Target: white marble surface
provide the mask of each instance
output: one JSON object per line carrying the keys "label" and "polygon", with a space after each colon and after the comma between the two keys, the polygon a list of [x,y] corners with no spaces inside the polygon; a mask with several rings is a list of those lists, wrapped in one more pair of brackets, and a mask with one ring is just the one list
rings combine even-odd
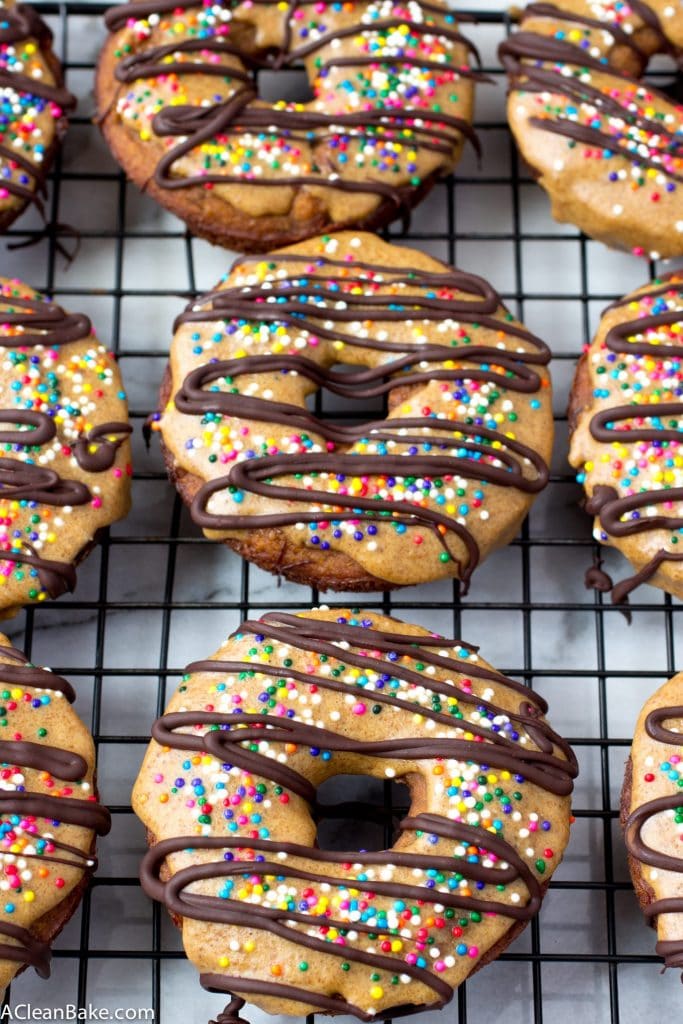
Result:
{"label": "white marble surface", "polygon": [[[546,1024],[560,1024],[578,1013],[592,1023],[611,1019],[608,955],[651,955],[654,943],[627,888],[625,858],[617,823],[585,813],[616,810],[628,739],[641,703],[677,664],[679,607],[672,601],[667,635],[667,605],[661,592],[641,588],[631,626],[613,609],[604,613],[604,653],[598,648],[596,598],[583,588],[583,573],[591,556],[590,523],[577,506],[578,493],[566,462],[566,424],[560,419],[553,471],[560,477],[537,502],[529,521],[528,577],[520,543],[494,555],[476,574],[469,597],[456,606],[452,587],[443,584],[403,590],[385,602],[396,614],[478,643],[487,659],[512,674],[532,670],[533,684],[550,700],[553,726],[570,737],[582,737],[573,840],[555,879],[573,886],[551,888],[536,928],[528,930],[509,951],[521,960],[501,960],[471,980],[446,1012],[414,1018],[420,1024],[466,1019],[472,1024],[527,1024],[534,1019],[534,989]],[[128,810],[129,792],[163,689],[157,666],[168,666],[171,686],[183,664],[212,652],[245,612],[311,604],[309,590],[248,570],[248,607],[241,609],[242,567],[237,557],[200,539],[184,512],[173,544],[174,493],[164,479],[157,445],[147,454],[138,429],[135,436],[135,506],[128,520],[113,528],[104,580],[100,550],[82,567],[75,595],[18,617],[3,627],[20,646],[30,636],[32,657],[71,676],[79,693],[78,709],[86,719],[95,711],[101,795],[115,807],[113,832],[100,846],[101,862],[87,917],[79,910],[58,940],[53,976],[46,984],[27,973],[12,986],[11,1000],[58,1008],[79,998],[101,1007],[150,1007],[155,927],[164,953],[176,952],[160,965],[161,1017],[165,1024],[205,1020],[222,1009],[222,999],[201,991],[193,969],[181,958],[178,935],[163,913],[156,915],[136,884],[137,861],[144,847],[142,829]],[[78,118],[66,140],[56,216],[85,233],[78,258],[70,265],[51,257],[48,242],[12,252],[0,244],[0,272],[54,290],[63,303],[92,315],[101,337],[118,348],[136,422],[153,407],[173,322],[189,289],[211,287],[228,266],[232,255],[186,236],[181,224],[123,182],[90,118],[93,110],[91,68],[70,68],[68,82],[81,99]],[[446,189],[438,186],[413,219],[422,240],[407,242],[488,277],[561,358],[553,364],[557,414],[563,418],[574,359],[607,300],[647,280],[647,264],[579,239],[573,227],[553,224],[545,195],[523,173],[519,193],[519,228],[526,237],[521,244],[521,281],[516,278],[513,242],[514,212],[512,187],[485,179],[507,177],[514,167],[510,140],[501,123],[505,89],[500,79],[496,87],[479,87],[478,120],[499,125],[482,132],[484,155],[480,169],[470,151],[461,164],[455,191],[455,228],[471,236],[450,247],[437,237],[446,226]],[[674,972],[661,977],[656,963],[623,962],[616,967],[620,1024],[681,1019],[683,991]],[[104,34],[97,18],[71,13],[66,41],[69,61],[92,63]],[[469,30],[490,66],[501,34],[500,26],[477,25]],[[86,970],[77,957],[83,943],[93,951]],[[595,299],[584,306],[579,297],[584,279]],[[29,212],[14,233],[39,224]],[[614,904],[614,932],[608,931],[608,900]],[[533,956],[550,954],[534,976]],[[618,558],[607,558],[607,568],[625,569]],[[117,316],[117,289],[133,290],[122,298]],[[516,291],[532,296],[517,308]],[[524,610],[525,586],[535,609]],[[106,611],[96,603],[102,599],[117,604]],[[260,1024],[267,1018],[254,1010],[250,1019]],[[596,673],[604,667],[609,672],[603,684]],[[382,594],[365,599],[381,605]],[[580,953],[580,963],[562,959]]]}

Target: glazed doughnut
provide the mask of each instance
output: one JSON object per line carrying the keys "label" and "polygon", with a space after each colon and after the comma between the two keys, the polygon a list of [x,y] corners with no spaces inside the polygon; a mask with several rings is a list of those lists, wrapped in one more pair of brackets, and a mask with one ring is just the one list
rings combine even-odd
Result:
{"label": "glazed doughnut", "polygon": [[0,614],[13,614],[20,606],[58,597],[76,586],[76,565],[94,545],[98,532],[127,513],[130,502],[130,424],[121,379],[113,354],[95,337],[90,319],[81,313],[69,313],[22,282],[0,278]]}
{"label": "glazed doughnut", "polygon": [[559,4],[533,3],[524,12],[521,30],[500,46],[499,55],[510,77],[508,119],[520,151],[550,198],[554,219],[574,224],[590,236],[615,247],[656,258],[683,255],[683,108],[641,79],[652,54],[669,52],[679,62],[683,46],[683,5],[665,0],[611,0],[605,4],[588,0],[561,0]]}
{"label": "glazed doughnut", "polygon": [[[553,429],[547,347],[511,317],[493,288],[482,279],[450,268],[423,254],[384,243],[375,236],[344,233],[310,241],[264,258],[241,258],[214,292],[196,299],[178,319],[158,414],[152,426],[161,432],[168,470],[200,527],[264,568],[321,589],[355,590],[384,589],[447,577],[467,582],[480,559],[514,537],[532,501],[547,481]],[[306,410],[306,397],[319,387],[348,398],[367,399],[388,394],[389,417],[357,425],[327,423]],[[343,362],[355,368],[347,374],[333,367]]]}
{"label": "glazed doughnut", "polygon": [[52,51],[52,33],[33,8],[24,4],[15,4],[14,0],[4,0],[0,6],[0,230],[6,229],[29,203],[34,203],[42,214],[46,179],[59,143],[67,128],[66,114],[76,107],[75,97],[64,88],[61,65]]}
{"label": "glazed doughnut", "polygon": [[97,861],[94,856],[96,836],[108,834],[111,824],[109,811],[97,801],[95,778],[95,751],[92,737],[71,706],[76,694],[67,680],[46,669],[35,666],[0,633],[0,758],[3,767],[0,794],[0,886],[4,894],[0,906],[0,995],[18,972],[32,966],[42,979],[50,975],[50,944],[76,909]]}
{"label": "glazed doughnut", "polygon": [[[294,615],[275,612],[242,624],[211,659],[190,664],[164,715],[152,727],[153,738],[134,788],[133,807],[147,829],[150,846],[140,876],[147,895],[164,902],[182,930],[184,946],[205,987],[236,996],[223,1020],[236,1020],[244,998],[275,1014],[350,1013],[365,1021],[446,1005],[456,987],[472,972],[498,955],[535,914],[568,840],[572,786],[578,770],[573,751],[545,721],[546,704],[539,695],[493,670],[467,645],[375,613],[319,609]],[[406,781],[412,803],[392,849],[358,853],[351,837],[345,853],[316,848],[316,789],[327,779],[345,773]],[[377,821],[381,808],[367,808]]]}
{"label": "glazed doughnut", "polygon": [[681,811],[681,789],[683,754],[683,674],[678,674],[662,686],[645,704],[639,717],[626,770],[621,801],[621,817],[628,854],[629,868],[638,900],[648,921],[657,931],[656,953],[664,958],[665,967],[683,969],[683,857],[681,853],[681,839],[683,835],[683,815]]}
{"label": "glazed doughnut", "polygon": [[[111,34],[99,61],[96,89],[102,129],[113,152],[133,181],[202,236],[234,249],[259,252],[344,226],[376,227],[405,214],[457,163],[465,137],[477,144],[471,125],[473,80],[478,77],[467,61],[472,48],[459,31],[455,15],[438,0],[317,0],[313,2],[262,0],[202,2],[198,0],[138,0],[109,9],[105,19]],[[312,95],[311,101],[267,103],[259,99],[255,75],[258,68],[281,69],[304,63]]]}
{"label": "glazed doughnut", "polygon": [[[600,543],[616,547],[631,561],[636,573],[616,584],[611,595],[616,604],[625,600],[633,589],[645,581],[683,598],[683,551],[679,550],[683,526],[683,457],[680,446],[683,439],[683,275],[674,272],[631,293],[605,311],[595,338],[578,365],[570,402],[570,460],[587,495],[586,510],[595,517],[594,536]],[[599,589],[607,589],[611,583],[607,577]]]}

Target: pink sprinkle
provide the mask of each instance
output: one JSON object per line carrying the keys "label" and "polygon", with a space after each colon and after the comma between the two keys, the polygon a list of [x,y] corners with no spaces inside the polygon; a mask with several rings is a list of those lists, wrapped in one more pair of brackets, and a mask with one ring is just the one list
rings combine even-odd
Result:
{"label": "pink sprinkle", "polygon": [[446,970],[446,964],[441,960],[435,961],[434,968],[435,970],[440,973]]}
{"label": "pink sprinkle", "polygon": [[468,956],[471,958],[476,958],[479,954],[479,952],[478,947],[474,946],[473,946],[468,949]]}
{"label": "pink sprinkle", "polygon": [[358,715],[364,715],[366,712],[366,706],[363,702],[359,702],[353,705],[352,710],[353,714]]}
{"label": "pink sprinkle", "polygon": [[163,780],[164,776],[161,774],[155,774],[154,779],[155,783],[161,783]]}

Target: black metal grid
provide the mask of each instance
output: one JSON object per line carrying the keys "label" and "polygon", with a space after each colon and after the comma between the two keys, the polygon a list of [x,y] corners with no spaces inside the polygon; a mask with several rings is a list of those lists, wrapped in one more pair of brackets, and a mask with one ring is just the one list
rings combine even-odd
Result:
{"label": "black metal grid", "polygon": [[[545,942],[545,911],[498,963],[513,964],[525,979],[517,1011],[519,1021],[558,1022],[565,1011],[556,1006],[558,970],[578,971],[577,1000],[584,965],[602,993],[589,1020],[633,1021],[630,995],[619,992],[627,969],[649,964],[646,984],[658,984],[652,938],[646,933],[638,951],[625,951],[619,929],[641,927],[630,896],[617,828],[619,771],[631,738],[611,728],[614,686],[639,682],[639,703],[676,668],[674,622],[683,605],[647,587],[634,595],[632,631],[647,626],[653,661],[634,666],[611,637],[627,626],[600,594],[576,590],[538,598],[535,582],[542,561],[564,572],[569,564],[579,578],[598,549],[591,537],[589,520],[578,512],[570,533],[546,528],[555,507],[566,511],[580,494],[561,450],[552,472],[546,517],[530,518],[506,555],[501,554],[485,585],[461,601],[456,585],[365,596],[361,604],[403,616],[437,617],[443,628],[482,644],[484,655],[496,661],[490,649],[499,615],[513,623],[519,639],[517,652],[498,667],[536,687],[563,682],[585,697],[585,712],[567,732],[582,761],[594,764],[592,788],[577,797],[576,824],[589,834],[560,878],[552,882],[550,896],[588,897],[595,909],[596,948],[568,952],[559,941]],[[272,607],[299,609],[319,602],[319,595],[287,583],[275,598],[264,592],[259,571],[214,547],[194,530],[166,481],[157,450],[145,454],[138,436],[133,519],[114,528],[82,571],[76,597],[26,609],[8,629],[37,661],[50,660],[56,670],[77,681],[82,712],[91,703],[91,726],[99,752],[101,786],[112,807],[120,845],[132,865],[143,844],[126,797],[108,797],[107,766],[115,759],[130,761],[131,780],[147,739],[150,718],[164,709],[168,682],[173,686],[184,667],[174,661],[174,635],[198,612],[223,614],[227,626]],[[149,378],[135,393],[130,414],[138,427],[153,405],[171,321],[159,324],[154,343],[129,344],[125,312],[126,302],[167,300],[177,308],[198,289],[197,244],[178,221],[163,216],[149,226],[128,223],[130,207],[138,202],[123,175],[105,156],[93,170],[81,171],[72,151],[70,162],[61,154],[50,177],[50,228],[41,241],[41,228],[26,229],[30,214],[7,234],[9,243],[32,237],[33,249],[1,252],[0,273],[12,276],[19,262],[23,276],[74,309],[91,301],[110,303],[110,322],[99,333],[118,353],[125,378]],[[563,232],[546,219],[539,230],[528,226],[524,210],[529,187],[540,193],[518,162],[513,141],[504,135],[502,167],[465,170],[438,186],[428,203],[437,214],[435,227],[418,211],[405,240],[471,270],[466,257],[474,243],[512,246],[512,285],[500,291],[521,319],[540,303],[563,312],[571,306],[581,314],[575,344],[556,353],[555,376],[568,378],[581,344],[589,340],[596,310],[631,285],[591,291],[593,244],[575,232]],[[150,995],[139,1004],[153,1006],[156,1021],[180,1019],[161,1003],[170,968],[184,957],[177,942],[168,939],[163,911],[148,905],[145,942],[102,943],[97,900],[106,889],[135,891],[138,883],[132,867],[127,873],[98,874],[84,899],[80,915],[57,946],[55,976],[72,963],[74,999],[82,1006],[97,1001],[99,965],[137,961],[148,973]],[[58,242],[72,243],[58,224],[70,220],[63,194],[74,187],[108,195],[111,215],[107,226],[78,224],[83,247],[92,242],[110,255],[109,270],[94,286],[79,285],[79,260],[64,274]],[[100,19],[106,4],[36,2],[53,25],[70,84],[92,74],[93,61],[70,51],[72,24],[89,22],[94,54],[104,34]],[[180,246],[184,251],[184,283],[167,287],[127,286],[125,268],[129,246],[142,242]],[[569,649],[564,660],[546,661],[538,639],[546,616],[579,617],[591,635],[591,664],[584,668]],[[571,247],[577,286],[567,291],[537,288],[528,280],[527,243]],[[462,229],[457,201],[465,191],[486,203],[489,188],[507,191],[510,215],[502,230]],[[232,590],[225,596],[187,596],[183,583],[190,565],[208,551],[226,566]],[[488,1024],[482,975],[460,989],[443,1019]],[[133,728],[108,731],[110,703],[124,680],[143,696]],[[114,575],[126,558],[145,559],[157,579],[150,595],[123,587]],[[121,619],[151,624],[144,649],[123,651],[123,666],[111,655]],[[484,144],[506,132],[501,71],[494,65],[484,69],[499,81],[497,113],[477,123]],[[500,38],[511,29],[507,17],[493,11],[476,11],[479,24],[468,30],[477,43],[479,32]],[[81,139],[96,137],[86,98],[71,126]],[[87,638],[85,654],[61,639],[66,615],[73,615],[76,644]],[[30,988],[35,1001],[54,1006],[49,984]],[[585,855],[597,862],[596,877],[584,878],[579,863]],[[215,631],[194,652],[200,658],[219,645]],[[659,1007],[676,1006],[670,985],[660,990]],[[566,416],[558,412],[560,449],[565,444]],[[343,607],[349,599],[326,593],[324,603]],[[214,249],[215,278],[228,262]],[[497,964],[487,968],[488,983],[495,987]],[[633,285],[647,277],[642,262]]]}

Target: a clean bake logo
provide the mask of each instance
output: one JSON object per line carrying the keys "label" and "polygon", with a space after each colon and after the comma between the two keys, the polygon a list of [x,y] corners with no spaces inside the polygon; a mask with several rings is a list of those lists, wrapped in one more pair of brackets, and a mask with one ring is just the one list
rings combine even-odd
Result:
{"label": "a clean bake logo", "polygon": [[14,1006],[5,1005],[0,1010],[0,1021],[121,1021],[134,1022],[155,1020],[155,1011],[151,1008],[117,1008],[99,1007],[89,1004],[80,1007],[75,1004],[67,1004],[61,1007],[45,1007],[35,1006],[29,1003],[19,1003]]}

